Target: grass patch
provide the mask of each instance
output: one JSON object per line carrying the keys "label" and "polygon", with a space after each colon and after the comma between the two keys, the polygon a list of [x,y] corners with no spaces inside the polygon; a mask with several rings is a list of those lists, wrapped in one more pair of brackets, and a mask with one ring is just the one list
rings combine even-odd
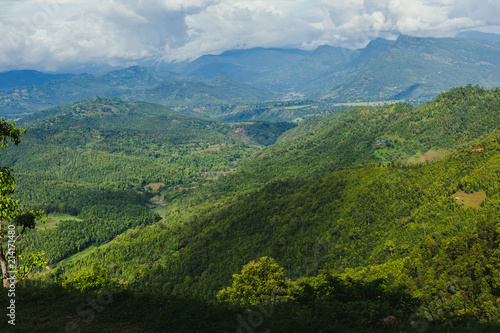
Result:
{"label": "grass patch", "polygon": [[474,208],[479,208],[482,202],[486,199],[486,195],[485,191],[480,191],[468,194],[466,192],[462,191],[458,191],[452,195],[454,199],[455,197],[457,204],[462,205],[462,203],[465,208],[473,207]]}
{"label": "grass patch", "polygon": [[439,158],[443,156],[448,152],[444,150],[437,150],[439,151],[432,150],[428,150],[423,156],[419,153],[418,153],[411,157],[408,161],[411,162],[420,162],[431,161]]}
{"label": "grass patch", "polygon": [[45,224],[37,223],[36,227],[39,228],[52,228],[56,226],[60,221],[66,220],[70,220],[83,221],[83,220],[75,216],[69,215],[70,214],[56,213],[51,213],[47,215],[47,221]]}
{"label": "grass patch", "polygon": [[161,187],[166,185],[163,183],[152,183],[150,184],[149,184],[145,186],[144,185],[144,189],[148,189],[148,188],[153,191],[156,191]]}

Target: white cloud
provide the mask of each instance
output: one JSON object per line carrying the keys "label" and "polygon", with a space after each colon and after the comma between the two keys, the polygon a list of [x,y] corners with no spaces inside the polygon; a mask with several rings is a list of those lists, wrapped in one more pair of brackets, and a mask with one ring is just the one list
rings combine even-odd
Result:
{"label": "white cloud", "polygon": [[192,59],[207,53],[217,54],[227,49],[257,47],[290,47],[313,48],[319,45],[326,44],[353,48],[362,46],[372,39],[378,37],[394,37],[401,33],[420,36],[451,36],[462,30],[478,28],[484,31],[496,31],[500,25],[500,2],[493,0],[276,0],[103,0],[28,0],[0,1],[0,69],[31,68],[50,70],[86,63],[107,64],[127,64],[146,58],[168,61]]}

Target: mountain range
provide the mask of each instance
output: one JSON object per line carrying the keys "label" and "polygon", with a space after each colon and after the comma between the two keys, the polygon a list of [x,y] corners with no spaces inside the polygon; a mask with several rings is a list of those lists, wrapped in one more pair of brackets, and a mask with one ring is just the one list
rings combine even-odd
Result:
{"label": "mountain range", "polygon": [[[27,86],[0,90],[0,103],[1,115],[15,118],[49,107],[68,103],[95,96],[109,96],[153,102],[189,112],[193,109],[207,109],[220,105],[245,105],[272,100],[305,98],[332,100],[336,102],[371,102],[402,101],[418,105],[431,100],[440,93],[453,87],[471,84],[490,88],[500,85],[500,43],[490,40],[474,38],[421,38],[402,35],[396,40],[375,39],[363,49],[353,50],[323,45],[312,51],[293,49],[266,49],[262,48],[228,51],[218,55],[205,55],[189,63],[171,64],[168,72],[152,68],[134,67],[98,75],[60,76],[58,80],[42,84],[36,78],[38,74],[32,73],[32,81],[15,78],[15,72],[7,75],[11,83],[4,83],[3,88],[25,82]],[[18,72],[19,77],[27,76],[27,72]],[[210,118],[210,113],[201,114]]]}

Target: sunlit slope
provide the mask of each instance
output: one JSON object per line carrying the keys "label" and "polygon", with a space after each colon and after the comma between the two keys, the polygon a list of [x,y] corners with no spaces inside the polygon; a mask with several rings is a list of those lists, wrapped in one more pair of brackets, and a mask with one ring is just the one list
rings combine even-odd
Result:
{"label": "sunlit slope", "polygon": [[290,127],[286,124],[251,123],[243,124],[224,124],[182,114],[160,105],[102,97],[91,99],[41,112],[20,121],[19,125],[29,129],[20,145],[11,147],[2,154],[2,164],[13,167],[17,182],[16,197],[20,199],[22,207],[29,209],[45,209],[46,213],[65,214],[63,219],[56,221],[46,228],[31,231],[23,240],[23,245],[35,251],[44,251],[49,263],[53,264],[70,255],[111,240],[118,234],[141,224],[146,225],[156,222],[160,219],[152,209],[157,205],[149,200],[163,193],[177,193],[183,188],[195,188],[207,185],[222,173],[231,172],[241,160],[261,148],[260,144],[270,144],[284,131]]}
{"label": "sunlit slope", "polygon": [[[349,267],[362,267],[404,257],[427,237],[451,237],[475,226],[477,219],[489,213],[497,214],[500,202],[499,183],[500,144],[498,135],[489,138],[430,163],[393,163],[383,166],[374,164],[340,169],[316,179],[312,178],[272,180],[260,188],[224,198],[224,188],[219,189],[221,198],[203,212],[174,227],[168,227],[162,224],[135,230],[121,236],[114,242],[79,261],[77,265],[91,266],[96,264],[121,267],[116,276],[133,282],[137,287],[152,288],[212,298],[213,293],[229,283],[232,273],[238,272],[243,264],[261,256],[272,256],[286,268],[290,277],[314,275],[323,270],[340,272]],[[477,197],[473,205],[462,206],[463,193]],[[439,141],[444,148],[451,148],[445,141]],[[291,158],[289,165],[296,163]]]}
{"label": "sunlit slope", "polygon": [[456,88],[440,95],[434,101],[417,108],[407,104],[396,104],[383,107],[358,107],[324,116],[310,118],[293,130],[284,135],[276,144],[262,151],[253,159],[241,165],[238,173],[225,180],[225,186],[235,189],[257,187],[273,179],[302,179],[322,177],[338,168],[370,162],[383,163],[394,161],[422,161],[438,157],[498,131],[500,122],[500,90],[487,90],[469,86],[462,88]]}

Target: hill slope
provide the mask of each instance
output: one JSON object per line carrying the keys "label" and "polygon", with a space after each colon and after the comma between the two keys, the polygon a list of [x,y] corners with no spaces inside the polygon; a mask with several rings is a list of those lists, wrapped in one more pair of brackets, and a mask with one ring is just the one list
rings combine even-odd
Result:
{"label": "hill slope", "polygon": [[[290,125],[257,123],[237,124],[222,124],[176,112],[159,105],[113,98],[92,98],[80,102],[37,113],[20,121],[20,125],[29,129],[21,145],[8,149],[2,156],[2,162],[14,168],[19,185],[16,193],[24,207],[45,209],[47,213],[67,214],[59,219],[52,219],[49,227],[34,231],[25,239],[33,246],[46,252],[49,262],[53,263],[93,245],[109,241],[121,232],[141,224],[151,224],[159,219],[157,212],[164,214],[162,207],[167,199],[158,195],[158,187],[173,194],[208,183],[223,173],[232,171],[240,160],[258,149],[260,144],[271,144]],[[156,196],[154,203],[148,200]],[[54,242],[54,237],[63,241]]]}
{"label": "hill slope", "polygon": [[[337,171],[316,181],[301,184],[291,181],[270,182],[260,189],[219,201],[205,211],[186,221],[185,225],[170,228],[160,224],[126,233],[107,247],[98,249],[78,262],[77,266],[103,265],[107,268],[118,263],[121,268],[118,278],[134,281],[136,287],[212,298],[215,292],[228,284],[232,273],[238,272],[243,264],[262,256],[271,256],[287,269],[290,278],[315,275],[322,270],[340,272],[345,269],[383,263],[406,256],[429,236],[448,238],[475,227],[476,220],[489,214],[498,214],[500,195],[498,190],[499,138],[479,143],[485,151],[475,152],[466,149],[432,164],[397,165],[384,167],[369,165]],[[475,208],[461,207],[455,198],[459,190],[477,194],[484,190],[486,200]],[[147,257],[147,264],[141,263]]]}
{"label": "hill slope", "polygon": [[[341,273],[343,269],[383,263],[406,255],[428,236],[450,237],[459,234],[467,228],[474,228],[476,219],[489,213],[496,214],[500,196],[498,189],[499,142],[497,137],[478,143],[483,135],[496,135],[497,104],[500,99],[500,92],[468,87],[455,89],[438,97],[435,102],[416,108],[406,105],[358,109],[344,114],[315,119],[296,129],[295,135],[263,150],[257,157],[240,166],[237,173],[226,177],[207,193],[200,189],[198,199],[206,205],[193,216],[180,219],[181,224],[170,226],[160,224],[123,234],[108,246],[93,250],[92,254],[66,266],[71,271],[76,267],[100,264],[109,267],[119,262],[121,269],[115,277],[135,282],[135,287],[156,288],[165,291],[211,297],[229,281],[232,273],[237,272],[244,263],[264,255],[276,258],[294,278],[316,274],[322,269]],[[425,151],[437,147],[455,152],[432,163],[390,163],[384,167],[371,164],[343,169],[338,167],[378,160],[412,156],[413,151]],[[474,208],[462,208],[455,198],[461,190],[479,197]],[[362,140],[369,141],[354,155],[338,149],[337,145],[352,145],[355,150]],[[378,134],[394,135],[385,143],[385,147],[373,146]],[[376,137],[354,139],[365,132]],[[441,126],[454,120],[457,128]],[[398,142],[388,148],[389,140],[394,140],[398,134]],[[217,199],[206,206],[208,195]],[[148,258],[148,264],[141,264],[138,258]],[[470,151],[471,144],[484,150]],[[379,151],[394,149],[392,153]]]}
{"label": "hill slope", "polygon": [[380,107],[357,107],[328,115],[309,118],[294,129],[286,134],[275,144],[260,152],[252,159],[239,166],[239,172],[225,179],[224,186],[229,192],[258,187],[273,179],[318,179],[339,168],[364,163],[385,163],[395,161],[411,161],[431,159],[468,145],[479,139],[498,131],[500,100],[500,91],[468,86],[464,88],[456,88],[440,95],[434,101],[417,108],[407,104],[397,104]]}

